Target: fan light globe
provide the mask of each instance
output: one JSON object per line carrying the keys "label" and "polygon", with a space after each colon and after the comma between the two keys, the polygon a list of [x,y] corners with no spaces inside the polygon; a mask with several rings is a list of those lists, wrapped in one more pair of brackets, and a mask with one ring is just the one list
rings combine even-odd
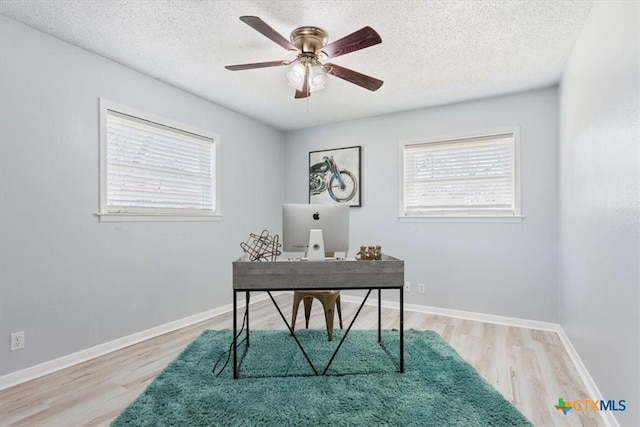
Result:
{"label": "fan light globe", "polygon": [[319,66],[313,66],[310,71],[309,81],[310,85],[310,89],[312,92],[316,90],[323,89],[327,80],[327,76],[325,71],[323,67]]}
{"label": "fan light globe", "polygon": [[287,77],[289,81],[289,85],[293,87],[297,90],[301,90],[303,85],[305,72],[305,68],[301,63],[297,63],[287,72]]}

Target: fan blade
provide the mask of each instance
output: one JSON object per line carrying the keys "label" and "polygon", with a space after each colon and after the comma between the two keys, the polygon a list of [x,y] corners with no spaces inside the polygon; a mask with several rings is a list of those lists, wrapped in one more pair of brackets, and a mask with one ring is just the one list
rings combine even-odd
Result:
{"label": "fan blade", "polygon": [[359,50],[378,44],[382,42],[381,38],[375,30],[367,26],[355,32],[325,46],[320,50],[326,54],[328,58],[333,58]]}
{"label": "fan blade", "polygon": [[281,35],[262,20],[255,16],[241,16],[239,19],[248,25],[268,38],[284,48],[288,50],[299,51],[291,42]]}
{"label": "fan blade", "polygon": [[301,90],[296,90],[295,97],[295,99],[305,98],[310,96],[309,79],[309,67],[305,67],[305,73],[304,82],[302,87]]}
{"label": "fan blade", "polygon": [[357,72],[334,64],[329,63],[324,65],[328,73],[332,75],[362,87],[371,91],[375,91],[383,85],[383,81]]}
{"label": "fan blade", "polygon": [[233,71],[246,70],[251,69],[271,67],[280,66],[289,64],[290,61],[282,60],[280,61],[275,61],[256,63],[242,64],[225,66],[226,69]]}

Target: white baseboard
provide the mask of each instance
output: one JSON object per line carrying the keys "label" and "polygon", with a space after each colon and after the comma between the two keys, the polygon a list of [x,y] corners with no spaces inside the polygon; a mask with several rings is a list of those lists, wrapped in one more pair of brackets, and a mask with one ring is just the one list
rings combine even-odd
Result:
{"label": "white baseboard", "polygon": [[[78,364],[129,346],[161,335],[232,311],[232,303],[217,308],[155,327],[102,344],[18,371],[0,377],[0,391],[8,388]],[[256,297],[252,296],[252,303],[264,300],[269,297],[265,294]],[[244,297],[238,300],[238,307],[245,307]]]}
{"label": "white baseboard", "polygon": [[[561,326],[555,323],[494,315],[428,306],[417,305],[404,303],[404,310],[428,314],[432,314],[483,322],[548,331],[557,332],[562,330]],[[353,296],[342,294],[341,299],[348,302],[357,303],[361,303],[362,297]],[[398,309],[400,303],[382,300],[382,307]],[[377,305],[377,298],[372,298],[367,301],[366,305]]]}
{"label": "white baseboard", "polygon": [[[570,340],[562,328],[558,333],[559,337],[565,348],[572,362],[584,384],[589,398],[601,400],[605,400],[602,394],[599,390],[595,382],[589,373]],[[619,423],[612,412],[608,411],[598,411],[601,417],[606,426],[611,427],[620,427]]]}
{"label": "white baseboard", "polygon": [[[227,305],[165,324],[121,338],[66,356],[15,372],[0,377],[0,390],[8,388],[57,371],[158,336],[232,311],[232,303]],[[603,399],[602,395],[566,334],[560,325],[555,323],[516,318],[412,304],[404,304],[405,311],[410,311],[428,314],[432,314],[483,322],[555,332],[557,333],[585,385],[590,397],[597,399]],[[607,411],[599,411],[605,425],[612,427],[620,427],[613,413]],[[341,294],[342,301],[360,304],[363,297]],[[398,309],[400,303],[382,300],[382,307]],[[268,299],[268,294],[263,294],[252,298],[252,303]],[[377,298],[372,298],[367,301],[366,305],[377,306]],[[239,307],[244,307],[244,298],[238,301]],[[284,292],[273,292],[274,297]]]}

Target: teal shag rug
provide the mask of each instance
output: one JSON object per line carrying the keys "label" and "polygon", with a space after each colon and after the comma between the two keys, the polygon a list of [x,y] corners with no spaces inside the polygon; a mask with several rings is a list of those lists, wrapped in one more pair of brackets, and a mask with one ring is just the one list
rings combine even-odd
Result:
{"label": "teal shag rug", "polygon": [[[530,422],[496,390],[489,384],[436,333],[428,331],[405,330],[405,373],[399,373],[391,358],[399,360],[398,331],[383,330],[383,347],[377,343],[377,330],[351,330],[325,376],[314,376],[311,368],[287,330],[251,331],[249,348],[242,363],[239,380],[232,379],[232,359],[218,377],[211,371],[217,361],[216,374],[225,363],[232,336],[229,330],[207,330],[183,351],[112,424],[112,426],[405,426],[531,426]],[[301,330],[295,333],[319,372],[323,371],[344,331],[334,331],[334,341],[327,341],[326,330]],[[243,348],[238,349],[238,358],[243,354]]]}

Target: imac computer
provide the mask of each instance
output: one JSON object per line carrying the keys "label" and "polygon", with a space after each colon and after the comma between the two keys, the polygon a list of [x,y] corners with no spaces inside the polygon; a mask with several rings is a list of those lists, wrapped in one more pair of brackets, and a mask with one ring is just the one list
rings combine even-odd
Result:
{"label": "imac computer", "polygon": [[345,204],[283,204],[283,252],[304,252],[308,260],[324,260],[325,252],[344,252],[346,259],[349,243],[349,205]]}

